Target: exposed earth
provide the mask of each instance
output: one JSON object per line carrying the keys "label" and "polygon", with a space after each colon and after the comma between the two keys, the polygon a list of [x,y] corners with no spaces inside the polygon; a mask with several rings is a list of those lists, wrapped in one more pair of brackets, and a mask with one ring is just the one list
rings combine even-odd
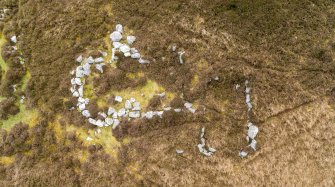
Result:
{"label": "exposed earth", "polygon": [[[254,1],[240,0],[214,0],[210,1],[190,0],[144,0],[140,1],[116,0],[0,0],[0,11],[1,80],[0,89],[0,186],[335,186],[335,2],[331,0]],[[120,56],[119,61],[107,66],[104,74],[95,74],[87,80],[86,95],[91,101],[88,107],[91,111],[100,111],[115,103],[113,99],[117,94],[125,98],[135,97],[146,110],[158,110],[164,106],[183,107],[185,102],[193,103],[197,110],[194,114],[189,112],[165,112],[162,117],[149,119],[122,120],[117,128],[106,127],[100,128],[91,124],[74,108],[77,104],[69,89],[71,85],[71,71],[77,67],[76,59],[79,55],[98,57],[101,50],[111,55],[110,35],[116,24],[122,24],[126,33],[136,36],[135,46],[150,63],[142,65],[131,59]],[[257,151],[251,151],[246,140],[248,119],[258,126]],[[206,128],[205,138],[207,144],[216,149],[215,153],[208,157],[200,153],[197,147],[202,127]],[[251,90],[252,111],[248,114],[246,104],[245,83],[247,79]],[[178,50],[185,51],[183,65],[179,61],[179,55],[170,51],[174,44]],[[246,150],[249,154],[244,158],[239,157],[240,150]],[[165,97],[156,97],[162,92],[166,93]],[[13,36],[17,36],[17,42],[13,42]]]}

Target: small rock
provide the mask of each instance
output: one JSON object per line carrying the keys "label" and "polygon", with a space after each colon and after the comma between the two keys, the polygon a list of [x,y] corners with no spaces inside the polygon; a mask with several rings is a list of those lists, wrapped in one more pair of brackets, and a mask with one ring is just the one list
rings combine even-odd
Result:
{"label": "small rock", "polygon": [[136,39],[136,37],[134,36],[127,36],[127,41],[129,45],[130,43],[130,45],[134,43]]}
{"label": "small rock", "polygon": [[183,154],[185,152],[182,150],[177,149],[176,152],[178,154]]}
{"label": "small rock", "polygon": [[119,102],[120,103],[121,103],[123,99],[122,98],[121,96],[115,96],[115,101]]}
{"label": "small rock", "polygon": [[123,45],[120,47],[120,51],[124,53],[126,53],[130,52],[130,47],[127,45]]}
{"label": "small rock", "polygon": [[123,26],[121,24],[117,24],[115,30],[121,33],[123,32]]}
{"label": "small rock", "polygon": [[140,65],[141,64],[147,64],[151,62],[149,60],[145,60],[141,58],[139,60]]}
{"label": "small rock", "polygon": [[248,154],[248,153],[244,151],[240,151],[239,154],[240,157],[243,158],[247,156]]}
{"label": "small rock", "polygon": [[136,59],[140,59],[141,57],[142,56],[138,53],[133,53],[135,54],[131,54],[131,58]]}
{"label": "small rock", "polygon": [[110,36],[111,40],[114,42],[118,42],[122,39],[122,35],[121,32],[117,31],[114,31]]}
{"label": "small rock", "polygon": [[77,57],[76,61],[79,63],[81,63],[83,59],[83,56],[81,55]]}
{"label": "small rock", "polygon": [[17,37],[15,35],[10,38],[10,39],[13,43],[17,43]]}
{"label": "small rock", "polygon": [[104,62],[104,59],[101,57],[94,59],[95,63],[99,63]]}

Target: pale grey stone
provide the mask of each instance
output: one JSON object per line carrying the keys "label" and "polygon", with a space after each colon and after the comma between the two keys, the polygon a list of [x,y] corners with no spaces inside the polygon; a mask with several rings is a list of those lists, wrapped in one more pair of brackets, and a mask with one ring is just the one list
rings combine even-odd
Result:
{"label": "pale grey stone", "polygon": [[182,109],[178,108],[174,109],[174,111],[178,113],[182,111]]}
{"label": "pale grey stone", "polygon": [[99,63],[101,64],[96,64],[96,68],[99,72],[100,70],[100,73],[103,73],[103,66],[105,66],[105,64],[103,63]]}
{"label": "pale grey stone", "polygon": [[133,53],[132,55],[131,53],[131,58],[136,59],[140,59],[141,57],[142,56],[138,53]]}
{"label": "pale grey stone", "polygon": [[114,119],[113,127],[111,128],[115,129],[120,123],[121,122],[117,119]]}
{"label": "pale grey stone", "polygon": [[105,121],[108,126],[113,125],[114,121],[114,119],[112,118],[106,118]]}
{"label": "pale grey stone", "polygon": [[122,39],[122,35],[121,32],[117,31],[114,31],[110,36],[111,40],[114,42],[118,42]]}
{"label": "pale grey stone", "polygon": [[125,116],[126,114],[126,109],[122,108],[118,111],[118,116],[121,117]]}
{"label": "pale grey stone", "polygon": [[115,96],[115,101],[119,102],[123,102],[121,101],[123,100],[121,96]]}
{"label": "pale grey stone", "polygon": [[184,63],[183,59],[183,55],[186,53],[183,51],[182,52],[178,52],[179,58],[180,65],[181,64],[183,64]]}
{"label": "pale grey stone", "polygon": [[139,118],[141,114],[140,113],[139,111],[133,111],[129,112],[129,117],[132,118]]}
{"label": "pale grey stone", "polygon": [[15,35],[10,38],[13,43],[17,43],[17,37]]}
{"label": "pale grey stone", "polygon": [[248,153],[244,151],[240,151],[239,154],[240,157],[243,158],[247,156],[248,154]]}
{"label": "pale grey stone", "polygon": [[127,45],[125,44],[121,46],[120,49],[120,50],[122,53],[126,53],[130,52],[130,47]]}
{"label": "pale grey stone", "polygon": [[127,100],[125,102],[125,108],[127,109],[131,109],[132,108],[132,104],[131,101]]}
{"label": "pale grey stone", "polygon": [[257,135],[259,130],[257,126],[253,125],[251,125],[250,127],[249,125],[248,132],[248,137],[251,137],[249,138],[254,139]]}
{"label": "pale grey stone", "polygon": [[149,111],[145,113],[145,117],[148,119],[152,119],[154,115],[153,111]]}
{"label": "pale grey stone", "polygon": [[107,114],[110,115],[114,114],[116,111],[113,107],[109,107],[108,110]]}
{"label": "pale grey stone", "polygon": [[139,60],[140,65],[141,64],[147,64],[151,62],[149,60],[145,60],[141,58]]}
{"label": "pale grey stone", "polygon": [[83,56],[81,55],[77,57],[76,61],[79,63],[81,63],[83,59]]}
{"label": "pale grey stone", "polygon": [[88,110],[84,110],[83,112],[82,110],[82,115],[87,118],[91,117],[91,115],[89,111]]}
{"label": "pale grey stone", "polygon": [[99,63],[104,62],[104,59],[101,57],[94,59],[95,64],[96,63]]}
{"label": "pale grey stone", "polygon": [[189,109],[190,108],[192,108],[193,104],[192,103],[186,102],[184,105],[185,107]]}
{"label": "pale grey stone", "polygon": [[134,43],[136,39],[136,37],[134,36],[127,36],[127,41],[129,45],[130,43],[130,45]]}
{"label": "pale grey stone", "polygon": [[178,154],[183,154],[185,152],[182,150],[177,149],[176,152]]}
{"label": "pale grey stone", "polygon": [[119,49],[123,44],[119,42],[113,42],[113,46],[115,49]]}
{"label": "pale grey stone", "polygon": [[121,33],[123,32],[123,26],[121,24],[117,24],[115,28],[115,30]]}

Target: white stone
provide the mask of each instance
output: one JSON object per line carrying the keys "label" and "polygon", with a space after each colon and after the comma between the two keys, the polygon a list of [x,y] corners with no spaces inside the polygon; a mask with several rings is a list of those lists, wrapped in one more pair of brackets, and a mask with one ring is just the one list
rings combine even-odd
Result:
{"label": "white stone", "polygon": [[131,111],[133,112],[129,112],[129,117],[132,118],[139,118],[141,114],[140,113],[139,111]]}
{"label": "white stone", "polygon": [[131,109],[132,107],[132,103],[128,100],[126,100],[125,105],[126,110],[127,109]]}
{"label": "white stone", "polygon": [[73,97],[79,97],[79,92],[75,91],[74,93],[73,91]]}
{"label": "white stone", "polygon": [[132,54],[137,53],[139,53],[139,51],[135,48],[131,48],[130,50]]}
{"label": "white stone", "polygon": [[94,59],[91,55],[88,59],[87,57],[87,63],[92,64],[94,63]]}
{"label": "white stone", "polygon": [[78,90],[79,96],[82,97],[83,97],[83,85],[81,85]]}
{"label": "white stone", "polygon": [[141,110],[141,107],[139,102],[134,102],[133,105],[133,109],[131,110],[137,111]]}
{"label": "white stone", "polygon": [[188,108],[188,109],[191,113],[195,113],[196,111],[196,109],[192,108]]}
{"label": "white stone", "polygon": [[121,33],[123,32],[123,26],[121,24],[117,24],[115,28],[115,30]]}
{"label": "white stone", "polygon": [[91,65],[88,63],[87,63],[83,65],[83,74],[87,76],[90,75],[91,72],[90,67]]}
{"label": "white stone", "polygon": [[120,123],[121,122],[117,119],[114,119],[113,127],[111,128],[115,129]]}
{"label": "white stone", "polygon": [[140,65],[141,64],[147,64],[151,62],[149,60],[145,60],[141,58],[139,60]]}
{"label": "white stone", "polygon": [[188,102],[187,102],[183,105],[187,108],[192,108],[193,104],[192,104]]}
{"label": "white stone", "polygon": [[216,149],[215,149],[211,147],[209,147],[208,150],[209,151],[213,153],[216,152]]}
{"label": "white stone", "polygon": [[122,39],[122,35],[121,32],[117,31],[114,31],[110,36],[111,40],[114,42],[118,42]]}
{"label": "white stone", "polygon": [[81,103],[78,107],[80,111],[81,111],[85,110],[86,106],[83,102],[82,105]]}
{"label": "white stone", "polygon": [[152,119],[154,114],[153,111],[149,111],[145,113],[145,117],[148,119]]}
{"label": "white stone", "polygon": [[103,112],[100,112],[97,114],[104,118],[107,118],[107,114]]}
{"label": "white stone", "polygon": [[142,56],[138,53],[133,53],[135,54],[131,54],[131,58],[136,59],[140,59],[141,57]]}
{"label": "white stone", "polygon": [[103,73],[103,66],[105,66],[105,64],[103,63],[99,63],[101,64],[96,64],[96,69],[102,73]]}
{"label": "white stone", "polygon": [[183,154],[185,152],[182,150],[177,149],[176,152],[178,154]]}
{"label": "white stone", "polygon": [[239,154],[240,157],[243,158],[247,156],[248,154],[248,153],[244,151],[240,151]]}
{"label": "white stone", "polygon": [[104,59],[101,57],[94,59],[95,63],[99,63],[104,62]]}
{"label": "white stone", "polygon": [[113,42],[113,46],[115,49],[119,49],[123,44],[119,42]]}
{"label": "white stone", "polygon": [[126,114],[126,109],[122,108],[118,111],[118,116],[121,117],[125,116]]}
{"label": "white stone", "polygon": [[99,120],[96,121],[96,126],[102,127],[106,125],[105,124],[103,121]]}
{"label": "white stone", "polygon": [[121,52],[126,53],[130,52],[130,47],[127,45],[125,44],[121,46],[120,49]]}
{"label": "white stone", "polygon": [[176,44],[173,44],[171,48],[173,52],[175,52],[177,48]]}
{"label": "white stone", "polygon": [[107,114],[110,116],[111,115],[115,113],[116,111],[113,107],[109,107],[108,110]]}
{"label": "white stone", "polygon": [[91,141],[94,140],[90,137],[87,137],[86,139],[87,141]]}
{"label": "white stone", "polygon": [[134,43],[136,39],[136,37],[134,36],[127,36],[127,41],[129,45],[130,43],[130,45]]}
{"label": "white stone", "polygon": [[108,126],[113,125],[114,121],[114,119],[112,118],[106,118],[105,121]]}
{"label": "white stone", "polygon": [[88,110],[84,110],[83,112],[82,110],[82,115],[87,118],[89,118],[91,115],[89,111]]}
{"label": "white stone", "polygon": [[115,101],[120,102],[121,103],[123,99],[122,98],[121,96],[115,96]]}
{"label": "white stone", "polygon": [[183,64],[184,63],[183,58],[182,58],[185,53],[183,50],[182,52],[178,52],[179,56],[179,60],[180,64]]}
{"label": "white stone", "polygon": [[84,70],[82,66],[78,66],[76,69],[76,77],[79,78],[83,77],[84,75]]}
{"label": "white stone", "polygon": [[11,37],[11,41],[14,43],[17,43],[17,37],[15,35]]}
{"label": "white stone", "polygon": [[258,127],[254,125],[250,125],[252,126],[249,126],[248,131],[248,137],[251,137],[249,138],[254,139],[257,135],[259,131]]}
{"label": "white stone", "polygon": [[80,85],[78,86],[82,85],[81,79],[79,78],[75,78],[74,82],[76,83],[74,84]]}
{"label": "white stone", "polygon": [[125,57],[130,57],[131,55],[131,53],[129,52],[127,52],[125,53],[124,54]]}
{"label": "white stone", "polygon": [[135,98],[131,98],[128,100],[132,103],[133,103],[137,100]]}
{"label": "white stone", "polygon": [[118,118],[118,113],[116,112],[111,116],[115,119]]}
{"label": "white stone", "polygon": [[255,151],[256,151],[257,141],[253,139],[250,144],[250,147]]}
{"label": "white stone", "polygon": [[164,113],[164,111],[155,111],[154,114],[160,117],[161,119],[162,117],[162,116]]}
{"label": "white stone", "polygon": [[[74,87],[71,87],[70,90],[72,94],[76,91]],[[16,88],[14,88],[14,93],[16,90]]]}
{"label": "white stone", "polygon": [[182,109],[177,108],[175,109],[173,110],[178,113],[182,111]]}
{"label": "white stone", "polygon": [[105,57],[109,56],[108,55],[108,53],[100,50],[98,51]]}
{"label": "white stone", "polygon": [[76,61],[79,63],[81,63],[83,59],[83,56],[81,55],[77,57]]}
{"label": "white stone", "polygon": [[88,122],[94,125],[96,125],[96,120],[92,118],[90,118],[89,117]]}
{"label": "white stone", "polygon": [[169,107],[166,107],[162,109],[165,111],[169,111],[173,108]]}

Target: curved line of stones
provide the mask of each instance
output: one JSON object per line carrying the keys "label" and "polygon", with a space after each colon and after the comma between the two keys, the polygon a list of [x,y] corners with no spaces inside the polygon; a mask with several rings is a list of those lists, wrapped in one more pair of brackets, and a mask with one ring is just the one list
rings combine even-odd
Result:
{"label": "curved line of stones", "polygon": [[[85,77],[88,77],[91,73],[91,67],[95,65],[95,67],[100,73],[104,73],[104,66],[106,66],[104,57],[108,56],[106,52],[100,51],[103,57],[94,58],[90,56],[86,58],[81,55],[75,60],[80,64],[76,69],[70,73],[75,76],[71,80],[71,86],[70,90],[72,94],[72,96],[78,98],[77,108],[81,113],[87,119],[90,124],[100,127],[104,127],[111,126],[114,130],[120,123],[120,118],[126,118],[130,119],[143,118],[151,119],[155,116],[162,117],[165,111],[173,110],[175,112],[180,112],[183,110],[181,108],[177,108],[173,109],[171,107],[167,107],[162,110],[158,111],[153,111],[141,112],[141,108],[140,103],[136,101],[136,99],[132,98],[125,100],[124,107],[117,111],[114,107],[109,107],[107,112],[100,112],[97,114],[104,119],[94,119],[91,115],[90,111],[85,106],[89,104],[90,100],[84,97],[84,93]],[[115,54],[116,51],[120,51],[126,57],[130,57],[133,59],[138,59],[139,64],[151,63],[147,60],[142,59],[140,54],[136,48],[129,47],[135,42],[136,38],[135,36],[127,36],[127,43],[122,43],[122,37],[123,27],[119,23],[116,27],[115,31],[110,34],[110,38],[113,45],[111,61],[108,63],[111,63],[118,60],[118,58]],[[192,113],[196,113],[196,109],[193,108],[193,104],[186,102],[184,105],[187,110]],[[121,103],[122,103],[124,99],[120,96],[115,96],[115,101]],[[158,95],[164,98],[165,94],[163,93]]]}

